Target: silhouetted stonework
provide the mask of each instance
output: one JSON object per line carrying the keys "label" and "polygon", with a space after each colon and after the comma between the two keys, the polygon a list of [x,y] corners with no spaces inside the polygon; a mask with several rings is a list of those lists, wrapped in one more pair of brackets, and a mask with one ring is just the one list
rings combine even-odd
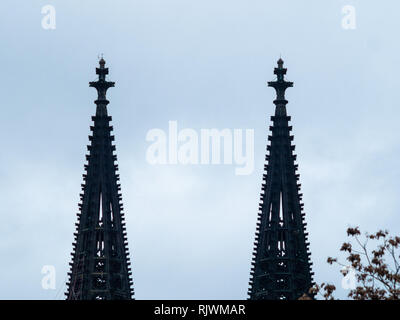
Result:
{"label": "silhouetted stonework", "polygon": [[96,88],[98,93],[98,98],[95,102],[96,106],[96,115],[92,118],[94,125],[90,127],[92,134],[89,138],[90,142],[88,149],[89,153],[86,157],[88,163],[85,167],[86,172],[83,176],[82,193],[80,198],[77,228],[74,237],[73,249],[66,295],[68,300],[92,300],[96,299],[103,300],[132,299],[133,293],[125,224],[123,211],[122,198],[120,191],[119,177],[117,173],[118,167],[115,163],[117,158],[114,153],[115,147],[112,143],[114,137],[111,133],[113,129],[110,125],[111,117],[107,113],[107,106],[109,102],[106,98],[107,88],[114,87],[115,83],[106,81],[108,70],[105,66],[105,62],[102,58],[99,63],[101,68],[96,68],[96,72],[99,76],[98,81],[90,82],[90,86]]}
{"label": "silhouetted stonework", "polygon": [[289,300],[295,300],[303,296],[313,284],[310,257],[305,226],[302,199],[300,191],[299,176],[296,172],[298,167],[295,163],[296,157],[293,153],[295,147],[291,143],[294,137],[290,135],[292,127],[288,125],[291,117],[287,115],[286,108],[285,89],[293,86],[293,82],[288,82],[284,79],[287,69],[283,68],[283,60],[279,58],[278,67],[273,71],[277,76],[277,81],[268,82],[268,86],[275,88],[277,95],[275,102],[275,115],[271,117],[273,124],[270,128],[272,134],[267,138],[270,142],[267,148],[265,171],[262,188],[254,247],[251,272],[249,293],[250,299]]}

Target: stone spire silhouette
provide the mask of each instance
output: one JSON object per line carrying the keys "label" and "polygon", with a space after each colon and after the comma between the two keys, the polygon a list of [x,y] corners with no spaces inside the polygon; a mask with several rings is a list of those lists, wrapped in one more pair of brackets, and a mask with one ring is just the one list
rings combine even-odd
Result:
{"label": "stone spire silhouette", "polygon": [[248,294],[251,299],[256,300],[260,299],[277,300],[295,300],[307,293],[313,284],[308,240],[305,226],[302,199],[300,191],[299,176],[296,172],[299,166],[295,163],[296,157],[293,153],[295,147],[292,143],[293,137],[290,133],[292,128],[289,124],[290,118],[287,114],[286,106],[288,102],[285,97],[286,89],[293,86],[293,82],[286,81],[284,77],[287,71],[283,66],[284,60],[278,59],[278,67],[274,69],[274,73],[277,77],[276,81],[268,82],[268,86],[272,87],[276,90],[275,109],[275,115],[270,118],[273,124],[270,128],[271,134],[267,139],[271,142],[267,147],[266,164],[265,164],[257,224]]}
{"label": "stone spire silhouette", "polygon": [[87,164],[85,168],[86,172],[83,176],[82,192],[80,198],[78,218],[74,235],[73,249],[66,295],[68,300],[124,300],[133,298],[133,293],[126,230],[124,219],[121,191],[119,180],[118,167],[115,163],[117,159],[115,153],[114,137],[111,133],[113,128],[110,124],[111,118],[107,112],[107,106],[109,102],[106,98],[107,89],[116,84],[105,80],[109,70],[105,66],[105,61],[102,57],[99,62],[100,67],[95,69],[99,80],[90,83],[90,87],[97,88],[98,97],[95,101],[96,107],[96,115],[91,118],[95,124],[89,128],[93,134],[89,136],[90,144],[87,148],[90,154],[86,155]]}

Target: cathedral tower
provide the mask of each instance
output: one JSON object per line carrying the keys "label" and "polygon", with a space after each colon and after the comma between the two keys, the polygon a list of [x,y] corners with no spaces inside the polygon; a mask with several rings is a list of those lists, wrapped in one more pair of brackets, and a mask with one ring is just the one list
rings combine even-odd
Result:
{"label": "cathedral tower", "polygon": [[287,114],[286,106],[288,102],[285,98],[285,90],[293,86],[293,82],[289,82],[284,79],[287,69],[283,67],[283,60],[279,58],[278,67],[274,69],[274,73],[277,77],[276,81],[268,82],[268,86],[272,87],[276,90],[275,115],[271,117],[272,124],[270,128],[271,134],[267,139],[271,142],[267,147],[266,161],[261,194],[255,239],[250,280],[249,297],[253,300],[265,299],[272,300],[294,300],[308,292],[313,283],[308,240],[304,218],[302,199],[300,191],[299,176],[296,172],[298,167],[295,163],[296,157],[293,153],[295,147],[292,143],[294,137],[290,134],[292,127],[288,124],[291,118]]}
{"label": "cathedral tower", "polygon": [[118,167],[115,163],[117,159],[115,153],[114,137],[112,133],[113,127],[109,124],[112,119],[108,114],[106,106],[110,103],[106,98],[107,89],[114,86],[114,82],[106,81],[107,69],[103,57],[99,62],[100,67],[95,69],[99,80],[90,83],[90,87],[96,88],[99,97],[95,100],[96,108],[96,115],[92,117],[93,125],[89,129],[93,132],[89,137],[88,154],[86,158],[87,162],[83,176],[82,192],[80,196],[78,219],[74,236],[73,249],[66,295],[68,300],[121,300],[132,299],[133,293],[126,230],[124,219],[121,191],[119,180]]}

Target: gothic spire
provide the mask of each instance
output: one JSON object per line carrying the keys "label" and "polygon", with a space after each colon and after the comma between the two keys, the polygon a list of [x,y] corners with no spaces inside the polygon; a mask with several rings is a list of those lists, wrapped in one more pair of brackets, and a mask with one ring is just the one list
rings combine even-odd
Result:
{"label": "gothic spire", "polygon": [[308,247],[307,233],[305,227],[302,199],[300,191],[299,176],[296,172],[298,167],[295,163],[296,157],[293,153],[295,147],[292,143],[293,137],[290,133],[292,128],[289,124],[290,116],[287,116],[286,108],[285,89],[293,86],[293,82],[289,82],[284,79],[287,69],[283,67],[283,59],[278,59],[278,67],[273,70],[277,77],[276,81],[268,82],[268,86],[275,88],[276,92],[275,106],[275,115],[271,117],[273,124],[270,128],[271,134],[268,138],[271,144],[267,146],[266,164],[265,164],[255,238],[251,272],[249,286],[249,292],[250,299],[261,299],[276,300],[280,299],[293,300],[297,299],[309,290],[313,283]]}
{"label": "gothic spire", "polygon": [[131,299],[133,294],[127,239],[123,210],[121,190],[119,180],[118,167],[115,163],[117,159],[115,153],[114,137],[111,133],[113,129],[109,122],[113,119],[107,113],[107,106],[109,102],[106,98],[107,89],[114,86],[114,82],[105,81],[108,70],[105,66],[105,62],[103,58],[99,62],[100,67],[95,69],[100,78],[94,82],[90,82],[90,87],[97,88],[98,96],[96,102],[96,116],[91,117],[95,124],[89,128],[93,132],[89,139],[91,144],[87,147],[89,152],[86,157],[87,163],[85,167],[86,172],[83,176],[82,192],[80,198],[78,220],[74,237],[73,249],[66,295],[68,300],[90,300],[95,299],[120,300]]}

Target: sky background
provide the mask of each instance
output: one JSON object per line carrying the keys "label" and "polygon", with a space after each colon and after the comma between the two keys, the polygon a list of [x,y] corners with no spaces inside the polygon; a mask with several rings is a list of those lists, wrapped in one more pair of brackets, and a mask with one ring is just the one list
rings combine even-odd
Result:
{"label": "sky background", "polygon": [[[315,280],[335,282],[340,298],[348,293],[341,288],[339,268],[326,263],[327,256],[337,256],[348,227],[356,225],[371,232],[384,227],[394,234],[400,234],[400,176],[399,103],[400,45],[398,39],[400,2],[396,1],[299,1],[233,0],[51,1],[2,0],[0,4],[1,117],[0,190],[1,197],[0,216],[0,299],[62,299],[71,251],[91,117],[94,113],[96,92],[87,84],[94,79],[99,54],[103,53],[116,87],[109,90],[109,111],[113,119],[136,299],[246,299],[266,144],[275,94],[265,83],[274,79],[273,70],[281,53],[288,70],[287,78],[295,85],[287,91],[288,112],[291,116],[311,250]],[[233,165],[151,165],[146,162],[146,133],[153,128],[167,129],[169,120],[177,120],[179,129],[238,128],[255,130],[255,171],[249,176],[235,176]],[[56,8],[56,30],[43,30],[41,8],[49,3]],[[44,290],[41,286],[43,265],[54,265],[56,269],[56,290]],[[356,30],[342,29],[342,8],[352,4],[356,10]]]}

